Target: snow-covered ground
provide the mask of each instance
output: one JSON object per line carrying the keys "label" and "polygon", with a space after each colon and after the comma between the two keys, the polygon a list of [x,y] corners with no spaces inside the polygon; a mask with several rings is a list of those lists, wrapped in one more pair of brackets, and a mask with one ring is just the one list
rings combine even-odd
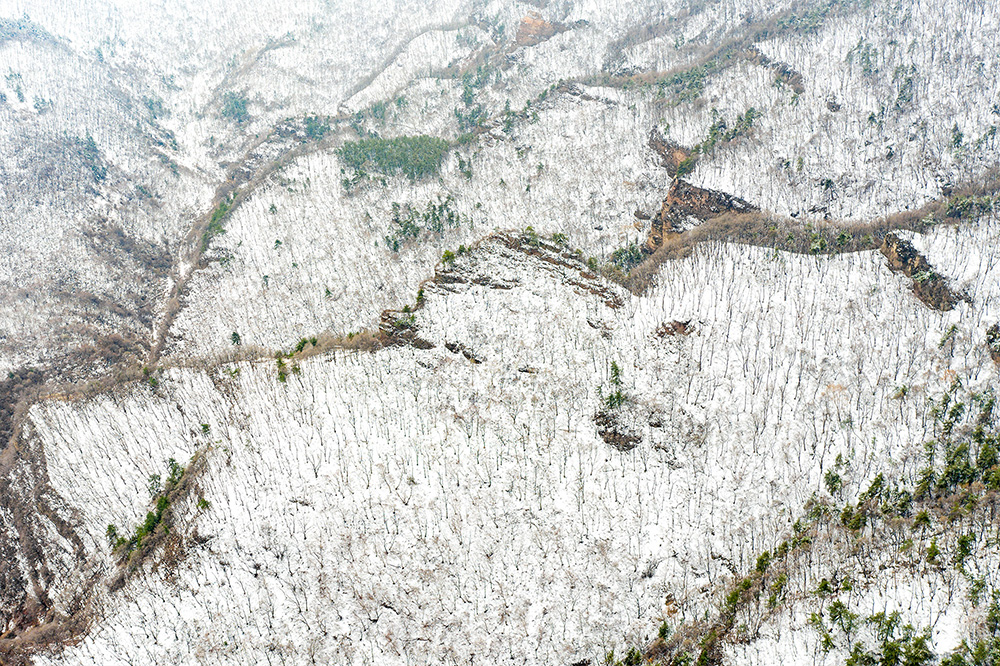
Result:
{"label": "snow-covered ground", "polygon": [[[416,330],[434,349],[390,348],[373,353],[337,352],[301,361],[301,373],[279,383],[274,361],[221,366],[213,371],[171,370],[155,390],[142,384],[84,403],[50,401],[32,408],[31,428],[45,449],[52,487],[78,507],[81,532],[104,573],[114,567],[104,535],[107,524],[137,525],[147,510],[146,478],[165,469],[165,460],[205,451],[209,465],[198,481],[210,509],[198,511],[189,497],[176,529],[208,539],[167,570],[143,569],[122,591],[101,594],[93,632],[50,662],[165,663],[192,658],[211,663],[307,662],[571,662],[653,638],[668,592],[683,600],[688,620],[711,608],[698,591],[749,567],[760,550],[776,546],[839,453],[855,471],[851,497],[878,471],[895,478],[913,475],[929,430],[924,401],[947,390],[956,372],[974,387],[994,379],[982,343],[988,299],[943,314],[926,309],[876,252],[810,258],[736,245],[701,246],[691,258],[663,266],[657,289],[639,299],[588,274],[582,265],[557,266],[493,239],[457,259],[444,284],[425,284],[425,306],[413,313]],[[618,364],[633,413],[646,414],[641,445],[627,453],[615,451],[598,436],[592,419],[609,387],[611,362]],[[1000,220],[964,230],[990,265]],[[691,335],[658,337],[660,323],[691,320]],[[994,270],[963,276],[977,293],[997,280]],[[958,327],[954,350],[946,355],[937,342],[952,323]],[[954,231],[944,229],[927,238],[929,246],[948,247]],[[447,350],[446,343],[460,343],[482,363]],[[892,399],[900,384],[912,387],[906,399]]]}
{"label": "snow-covered ground", "polygon": [[[123,331],[150,344],[165,342],[162,371],[89,397],[53,396],[30,407],[18,450],[38,457],[15,464],[17,501],[34,503],[49,551],[41,587],[60,613],[75,613],[80,590],[94,583],[88,631],[66,647],[36,656],[35,663],[577,663],[653,639],[666,613],[674,625],[715,613],[719,591],[783,539],[839,455],[849,470],[842,498],[854,499],[876,474],[912,483],[933,427],[927,405],[959,379],[972,392],[997,382],[985,344],[986,328],[1000,320],[997,217],[909,236],[933,267],[972,298],[949,312],[930,311],[877,251],[814,257],[719,242],[697,245],[690,257],[664,263],[647,292],[637,296],[591,272],[585,262],[644,239],[671,181],[647,141],[652,129],[689,148],[705,139],[713,122],[757,110],[752,130],[702,156],[689,180],[739,196],[777,215],[864,221],[920,205],[996,167],[1000,15],[991,2],[883,2],[832,14],[814,30],[781,30],[756,45],[767,58],[802,74],[804,93],[775,83],[776,70],[741,50],[705,79],[701,95],[680,102],[658,94],[656,77],[689,65],[798,3],[527,2],[236,3],[0,1],[0,192],[0,372],[51,360],[101,335]],[[969,632],[963,579],[899,570],[863,580],[849,599],[859,613],[901,607],[947,651]],[[154,553],[121,587],[105,529],[131,530],[150,511],[149,476],[198,454],[206,461],[191,492],[172,506],[179,549]],[[451,141],[439,174],[420,179],[374,174],[356,185],[336,149],[359,136],[400,137],[422,133]],[[374,330],[386,308],[432,348],[392,346],[373,352],[337,351],[285,363],[300,368],[280,381],[275,360],[218,363],[238,334],[245,347],[287,351],[303,337]],[[735,663],[824,662],[817,631],[806,621],[818,602],[805,591],[764,623],[758,640],[725,653]],[[393,204],[420,211],[447,200],[460,221],[391,246]],[[533,10],[565,29],[534,47],[513,44],[519,21]],[[330,118],[330,134],[305,144],[274,130],[311,113]],[[201,229],[223,194],[236,185],[241,198],[202,253]],[[602,409],[641,442],[625,453],[605,443],[594,420]],[[18,543],[19,520],[6,498],[0,504],[0,546]],[[459,119],[479,104],[490,121],[470,142]],[[247,105],[243,123],[222,111],[233,94]],[[644,74],[654,85],[620,83],[627,74]],[[20,572],[35,566],[14,548]],[[997,564],[990,550],[978,570]]]}
{"label": "snow-covered ground", "polygon": [[[796,95],[789,87],[775,85],[775,72],[760,65],[740,64],[708,84],[704,97],[730,123],[750,106],[763,113],[750,139],[721,150],[700,164],[693,179],[697,184],[730,192],[783,215],[828,215],[836,219],[866,219],[916,207],[940,195],[942,187],[966,184],[997,164],[996,127],[1000,125],[1000,9],[994,3],[952,1],[879,4],[864,12],[830,19],[813,35],[792,34],[761,42],[760,50],[774,61],[785,63],[803,76],[805,92]],[[683,104],[668,119],[681,140],[692,143],[705,139],[712,120],[706,109],[692,115]]]}

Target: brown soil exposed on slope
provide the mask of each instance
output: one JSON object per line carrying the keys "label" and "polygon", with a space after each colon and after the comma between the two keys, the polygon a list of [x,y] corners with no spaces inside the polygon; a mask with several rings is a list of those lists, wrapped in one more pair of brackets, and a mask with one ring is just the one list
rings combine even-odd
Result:
{"label": "brown soil exposed on slope", "polygon": [[518,46],[533,46],[545,41],[557,34],[566,31],[570,27],[557,23],[551,23],[545,20],[540,13],[532,11],[523,18],[518,26],[515,41]]}
{"label": "brown soil exposed on slope", "polygon": [[678,169],[682,163],[691,156],[691,150],[666,139],[655,126],[651,131],[648,142],[649,147],[661,157],[661,165],[666,169],[668,174],[672,177],[676,177]]}
{"label": "brown soil exposed on slope", "polygon": [[664,234],[677,233],[683,230],[684,223],[690,218],[703,222],[727,213],[743,214],[758,211],[757,207],[744,200],[720,191],[698,188],[680,179],[675,179],[669,190],[658,215],[654,217],[646,246],[647,252],[652,252],[664,244]]}

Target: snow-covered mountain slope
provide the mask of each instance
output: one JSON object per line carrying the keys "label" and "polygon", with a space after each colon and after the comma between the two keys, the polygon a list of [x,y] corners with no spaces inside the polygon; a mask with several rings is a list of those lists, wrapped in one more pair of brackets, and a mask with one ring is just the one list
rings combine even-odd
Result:
{"label": "snow-covered mountain slope", "polygon": [[[232,213],[211,253],[219,260],[193,278],[186,306],[173,329],[175,353],[204,355],[230,346],[230,334],[236,330],[248,342],[277,348],[326,330],[342,334],[374,326],[382,309],[397,306],[414,293],[419,282],[428,276],[444,251],[468,244],[496,229],[533,227],[540,233],[565,233],[590,256],[601,256],[643,237],[634,210],[655,210],[670,179],[640,140],[651,120],[611,103],[564,94],[539,111],[540,121],[511,136],[503,135],[447,156],[439,181],[412,181],[401,175],[390,178],[385,186],[371,184],[349,193],[344,190],[340,163],[335,156],[314,152],[295,161],[254,191],[252,199]],[[422,213],[442,203],[462,219],[444,224],[440,232],[426,228],[394,250],[386,240],[400,233],[392,218],[393,205],[408,206]],[[616,151],[620,154],[610,163],[589,158]],[[613,113],[613,121],[602,133],[591,132]]]}
{"label": "snow-covered mountain slope", "polygon": [[[996,127],[1000,125],[998,10],[994,3],[959,2],[901,2],[830,19],[812,35],[789,34],[763,41],[757,46],[771,61],[785,64],[803,77],[803,93],[796,92],[776,78],[773,68],[750,64],[737,66],[706,87],[705,96],[731,126],[733,116],[752,107],[763,114],[751,140],[720,151],[698,167],[695,183],[733,193],[785,215],[819,214],[840,218],[865,219],[916,206],[996,165]],[[689,115],[676,120],[682,141],[702,141],[712,120],[703,115],[692,136]]]}
{"label": "snow-covered mountain slope", "polygon": [[[998,558],[993,503],[1000,486],[990,402],[1000,356],[996,128],[1000,121],[997,7],[988,2],[518,1],[228,3],[10,0],[0,10],[0,322],[0,634],[0,663],[640,663],[839,663],[858,650],[926,647],[941,656],[986,637]],[[898,627],[866,618],[900,609]],[[668,193],[685,199],[670,218]]]}
{"label": "snow-covered mountain slope", "polygon": [[0,340],[0,368],[5,373],[29,364],[38,364],[95,342],[112,333],[129,338],[139,349],[147,343],[171,263],[171,254],[186,231],[184,209],[200,207],[205,194],[190,177],[169,170],[176,153],[170,135],[140,100],[150,92],[89,55],[81,55],[34,24],[23,20],[0,23],[0,66],[6,73],[0,85],[0,186],[5,204],[0,210],[0,284]]}
{"label": "snow-covered mountain slope", "polygon": [[[433,28],[455,24],[458,5],[434,2],[434,7],[402,3],[355,10],[315,5],[247,12],[232,3],[177,5],[138,8],[132,3],[13,3],[0,7],[0,103],[4,198],[11,203],[3,209],[4,350],[0,365],[4,372],[66,354],[111,333],[126,334],[140,347],[150,345],[174,283],[187,275],[186,234],[211,205],[215,188],[227,178],[226,163],[238,163],[257,135],[266,134],[283,118],[311,113],[335,115],[355,88],[364,86],[371,72],[385,66],[385,51],[414,55],[405,49]],[[171,280],[166,274],[173,263],[177,270]],[[304,60],[316,71],[302,71]]]}
{"label": "snow-covered mountain slope", "polygon": [[[338,184],[353,171],[330,153],[351,134],[295,161],[253,194],[257,201],[234,212],[229,235],[218,243],[227,261],[194,278],[187,306],[173,331],[175,350],[202,355],[225,345],[233,330],[272,347],[327,328],[341,334],[373,325],[379,312],[426,275],[433,259],[487,230],[531,226],[544,233],[563,233],[587,254],[602,257],[643,237],[649,227],[631,213],[654,214],[669,180],[646,141],[652,127],[660,128],[665,139],[689,147],[704,143],[713,125],[731,133],[750,109],[757,114],[731,139],[706,148],[691,177],[695,184],[730,192],[778,215],[864,219],[916,207],[996,168],[996,64],[984,61],[998,50],[984,44],[979,32],[961,32],[946,46],[958,64],[940,64],[939,29],[949,8],[935,6],[922,21],[913,20],[909,52],[895,47],[878,56],[854,43],[831,55],[831,43],[847,44],[849,30],[896,37],[890,26],[899,16],[875,10],[862,21],[853,13],[834,19],[813,34],[791,34],[761,42],[756,60],[741,50],[718,75],[705,78],[703,94],[691,102],[668,104],[655,84],[624,91],[603,87],[551,86],[566,78],[594,79],[597,65],[584,65],[614,33],[611,26],[590,21],[542,43],[488,61],[464,81],[416,78],[407,88],[372,82],[390,104],[381,117],[361,117],[362,130],[382,136],[429,133],[456,138],[462,129],[454,117],[482,107],[492,128],[472,147],[456,148],[445,164],[439,182],[412,182],[401,176],[345,189]],[[465,232],[424,235],[404,244],[400,251],[375,243],[394,233],[390,210],[393,203],[423,208],[450,195],[473,228]],[[775,84],[774,66],[761,64],[762,58],[796,67],[805,81],[803,94]],[[891,88],[906,85],[905,100],[890,108],[873,106]],[[343,267],[356,260],[372,268],[358,277]],[[451,57],[459,62],[467,50],[459,32]],[[549,70],[566,56],[565,69]],[[982,21],[997,21],[988,8]],[[858,93],[838,102],[848,88]],[[336,246],[323,248],[328,236]],[[322,230],[344,227],[326,236]]]}
{"label": "snow-covered mountain slope", "polygon": [[[660,288],[639,299],[594,275],[571,252],[530,236],[498,235],[458,258],[424,286],[420,306],[390,318],[400,339],[420,339],[420,345],[282,361],[300,369],[280,381],[274,360],[164,372],[155,388],[139,383],[86,403],[49,401],[32,409],[27,432],[46,453],[51,488],[74,505],[93,572],[110,581],[117,566],[104,531],[139,524],[149,505],[148,476],[165,473],[165,460],[205,456],[196,490],[172,506],[177,560],[146,559],[120,589],[96,591],[92,630],[80,644],[40,661],[125,663],[129,660],[255,663],[269,659],[337,661],[572,662],[653,638],[668,593],[694,619],[712,607],[698,591],[752,566],[758,550],[776,545],[839,455],[856,471],[850,497],[878,471],[897,479],[914,473],[931,426],[922,403],[948,389],[957,374],[975,388],[993,379],[982,342],[986,309],[965,305],[948,314],[931,312],[909,293],[906,279],[888,271],[877,252],[813,258],[737,246],[702,247],[692,258],[665,267]],[[626,453],[607,445],[594,421],[616,389],[627,397],[613,413],[616,428],[641,440]],[[970,229],[970,245],[988,248],[1000,221]],[[687,335],[664,333],[664,322],[687,321]],[[997,278],[988,270],[970,278],[977,291]],[[938,339],[954,324],[954,346],[943,352]],[[904,399],[893,399],[901,385],[912,387]]]}

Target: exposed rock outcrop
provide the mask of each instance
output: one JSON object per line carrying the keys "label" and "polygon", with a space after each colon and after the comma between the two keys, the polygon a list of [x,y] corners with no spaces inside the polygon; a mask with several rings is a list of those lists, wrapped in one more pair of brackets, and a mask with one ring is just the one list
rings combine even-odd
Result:
{"label": "exposed rock outcrop", "polygon": [[661,158],[661,165],[666,168],[668,174],[672,177],[676,177],[678,169],[682,162],[690,157],[692,151],[666,139],[655,126],[650,133],[648,144],[650,148],[656,152]]}
{"label": "exposed rock outcrop", "polygon": [[605,442],[619,451],[626,452],[635,448],[642,440],[641,436],[623,425],[615,412],[607,410],[601,410],[593,417],[598,433]]}
{"label": "exposed rock outcrop", "polygon": [[388,346],[411,346],[418,349],[432,349],[434,344],[418,336],[414,315],[407,311],[393,310],[387,310],[382,313],[379,329],[379,336],[381,344]]}
{"label": "exposed rock outcrop", "polygon": [[482,363],[484,359],[462,343],[449,342],[445,344],[446,349],[451,352],[457,354],[461,354],[473,364],[478,364]]}
{"label": "exposed rock outcrop", "polygon": [[754,46],[750,46],[746,52],[746,56],[749,61],[770,69],[775,72],[776,78],[792,89],[797,94],[801,94],[805,92],[804,80],[802,74],[783,62],[773,60],[764,54]]}
{"label": "exposed rock outcrop", "polygon": [[705,221],[726,212],[746,213],[758,210],[757,207],[742,199],[723,192],[696,187],[680,179],[676,179],[671,186],[659,213],[653,220],[646,248],[650,253],[662,245],[665,234],[683,232],[685,223],[691,219],[698,221]]}
{"label": "exposed rock outcrop", "polygon": [[986,330],[986,342],[991,358],[995,363],[1000,364],[1000,324],[994,324]]}
{"label": "exposed rock outcrop", "polygon": [[656,329],[655,333],[658,337],[663,338],[669,336],[675,336],[679,335],[686,336],[694,332],[691,320],[683,321],[676,320],[671,322],[662,324]]}
{"label": "exposed rock outcrop", "polygon": [[518,27],[515,40],[518,46],[533,46],[549,39],[555,35],[568,30],[569,26],[557,23],[551,23],[545,20],[540,13],[531,11],[521,21]]}
{"label": "exposed rock outcrop", "polygon": [[570,250],[563,244],[541,238],[530,228],[522,233],[506,231],[492,234],[470,248],[461,248],[458,254],[438,265],[434,277],[424,281],[417,296],[416,305],[398,309],[387,309],[382,312],[378,334],[378,344],[384,346],[411,346],[418,349],[431,349],[442,343],[452,353],[460,354],[474,364],[486,361],[483,356],[462,342],[451,340],[437,340],[433,342],[418,335],[420,323],[416,315],[425,305],[425,294],[456,293],[475,287],[500,290],[510,290],[522,283],[519,271],[496,271],[497,265],[488,259],[500,257],[508,262],[508,266],[523,266],[527,258],[535,268],[546,272],[581,295],[593,295],[602,300],[607,307],[617,309],[624,305],[622,293],[595,273],[584,263],[580,254]]}
{"label": "exposed rock outcrop", "polygon": [[589,270],[580,257],[565,249],[541,239],[524,234],[516,235],[502,232],[496,238],[510,249],[520,252],[558,268],[568,269],[564,278],[565,283],[574,287],[581,293],[590,293],[602,299],[608,307],[616,309],[622,307],[623,303],[621,296]]}
{"label": "exposed rock outcrop", "polygon": [[894,233],[887,233],[879,250],[887,257],[891,270],[903,273],[914,281],[912,288],[914,295],[926,305],[936,310],[945,311],[952,310],[959,301],[968,299],[967,295],[952,290],[946,278],[935,272],[924,256],[919,253],[909,241],[901,238]]}

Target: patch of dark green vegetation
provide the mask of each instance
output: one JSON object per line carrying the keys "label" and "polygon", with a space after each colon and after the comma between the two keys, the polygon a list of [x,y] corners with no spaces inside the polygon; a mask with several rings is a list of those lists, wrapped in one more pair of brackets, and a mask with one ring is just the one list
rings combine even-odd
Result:
{"label": "patch of dark green vegetation", "polygon": [[329,118],[322,117],[315,115],[307,115],[304,120],[305,133],[309,140],[319,141],[329,132],[330,128]]}
{"label": "patch of dark green vegetation", "polygon": [[454,199],[450,194],[443,199],[439,198],[437,202],[430,202],[422,209],[406,204],[392,203],[392,232],[384,238],[385,247],[397,254],[401,247],[411,240],[419,238],[423,234],[441,234],[447,229],[454,229],[466,224],[471,226],[473,222],[469,217],[456,211],[452,206]]}
{"label": "patch of dark green vegetation", "polygon": [[992,195],[959,194],[951,197],[947,200],[946,217],[956,219],[973,219],[1000,210],[1000,196]]}
{"label": "patch of dark green vegetation", "polygon": [[294,353],[300,353],[308,347],[315,347],[318,342],[316,337],[304,338],[303,336],[294,347]]}
{"label": "patch of dark green vegetation", "polygon": [[628,394],[624,391],[621,374],[620,366],[613,360],[610,366],[610,385],[605,392],[602,386],[598,386],[598,395],[605,409],[609,411],[613,411],[617,410],[630,401]]}
{"label": "patch of dark green vegetation", "polygon": [[[781,611],[792,580],[806,581],[801,566],[812,568],[817,543],[833,544],[844,540],[855,545],[846,551],[847,565],[836,565],[827,577],[813,570],[808,594],[819,601],[819,610],[810,615],[808,622],[818,633],[822,652],[844,651],[846,666],[876,666],[883,664],[962,666],[993,666],[1000,662],[1000,590],[990,588],[988,576],[975,576],[976,548],[995,543],[996,529],[993,518],[1000,495],[1000,437],[995,418],[996,399],[992,390],[968,394],[957,379],[946,394],[933,402],[930,412],[937,437],[925,445],[926,465],[917,475],[914,486],[888,481],[884,474],[876,474],[855,502],[839,506],[815,495],[806,505],[804,514],[793,526],[790,538],[759,555],[752,570],[731,583],[721,599],[715,619],[681,624],[674,632],[665,621],[656,640],[634,660],[632,650],[622,661],[609,657],[608,664],[654,663],[675,666],[723,664],[723,644],[751,640],[764,617]],[[871,557],[883,551],[897,553],[897,566],[913,568],[928,565],[939,572],[950,566],[967,580],[969,600],[974,607],[987,600],[985,632],[979,632],[943,658],[936,653],[929,629],[903,624],[899,612],[880,612],[864,617],[841,598],[859,585],[844,571],[871,570]],[[825,486],[833,498],[843,494],[845,463],[840,455],[824,477]],[[900,388],[896,399],[904,399],[908,392]]]}
{"label": "patch of dark green vegetation", "polygon": [[9,41],[29,41],[57,43],[56,38],[50,33],[25,15],[18,19],[12,19],[0,18],[0,44]]}
{"label": "patch of dark green vegetation", "polygon": [[647,256],[640,245],[634,242],[630,242],[627,246],[618,249],[613,252],[610,259],[611,263],[623,272],[627,273],[640,264]]}
{"label": "patch of dark green vegetation", "polygon": [[823,25],[827,19],[839,12],[861,9],[871,6],[873,0],[828,0],[813,7],[805,10],[796,8],[781,16],[775,20],[774,31],[769,30],[761,37],[770,37],[775,32],[782,34],[792,33],[803,34],[816,34]]}
{"label": "patch of dark green vegetation", "polygon": [[812,34],[818,31],[829,18],[869,7],[873,0],[829,0],[807,9],[795,8],[749,24],[741,35],[733,38],[707,52],[695,64],[683,69],[664,73],[648,72],[623,76],[604,75],[585,79],[585,83],[620,87],[624,89],[639,88],[655,90],[658,98],[667,100],[673,105],[693,101],[701,96],[710,77],[722,71],[741,58],[745,57],[749,48],[757,42],[787,34]]}
{"label": "patch of dark green vegetation", "polygon": [[221,114],[223,118],[230,119],[242,124],[250,118],[247,107],[248,99],[242,94],[230,91],[225,93],[223,96]]}
{"label": "patch of dark green vegetation", "polygon": [[366,128],[366,123],[379,125],[383,125],[390,116],[400,113],[407,107],[409,103],[405,96],[400,96],[390,100],[384,100],[375,102],[368,107],[357,111],[350,117],[349,124],[361,138],[378,136]]}
{"label": "patch of dark green vegetation", "polygon": [[[968,404],[953,397],[959,387],[957,383],[931,409],[930,414],[934,419],[937,437],[924,445],[926,465],[921,469],[914,492],[914,498],[920,500],[954,494],[960,487],[980,482],[989,490],[1000,490],[1000,459],[997,434],[990,431],[993,423],[996,399],[992,392],[971,395]],[[979,412],[970,433],[956,432],[956,425],[962,420],[970,406],[978,407]],[[941,343],[946,343],[951,334],[950,330]]]}
{"label": "patch of dark green vegetation", "polygon": [[115,554],[124,562],[143,552],[144,543],[160,533],[168,533],[172,522],[170,512],[172,502],[178,499],[178,493],[187,470],[171,457],[167,462],[167,476],[164,482],[159,474],[150,475],[147,481],[147,487],[152,499],[153,507],[146,515],[142,523],[137,526],[131,535],[122,535],[114,524],[108,524],[106,531],[106,536]]}
{"label": "patch of dark green vegetation", "polygon": [[[823,615],[813,612],[808,621],[820,634],[821,640],[820,648],[825,652],[833,650],[841,641],[834,639],[842,637],[850,645],[849,654],[845,662],[846,666],[877,666],[883,664],[904,664],[908,666],[927,666],[937,661],[932,646],[930,626],[918,631],[911,624],[901,625],[899,611],[889,613],[879,612],[862,619],[859,614],[852,612],[844,602],[836,600],[827,607],[826,614],[831,622],[829,627],[825,624]],[[859,639],[858,634],[866,627],[873,636],[870,640]]]}
{"label": "patch of dark green vegetation", "polygon": [[463,106],[462,108],[455,107],[454,113],[458,121],[461,133],[472,133],[481,127],[484,121],[489,117],[484,105],[476,102],[476,96],[481,89],[496,77],[499,77],[499,70],[494,70],[486,63],[464,73],[462,77],[462,83],[463,89],[461,98]]}
{"label": "patch of dark green vegetation", "polygon": [[717,145],[727,143],[741,137],[746,136],[751,132],[754,123],[762,114],[753,107],[749,107],[743,114],[737,115],[731,127],[715,107],[711,111],[713,121],[709,129],[708,135],[704,140],[693,147],[689,156],[679,163],[676,174],[678,178],[688,174],[693,170],[700,156],[712,154]]}
{"label": "patch of dark green vegetation", "polygon": [[25,100],[25,97],[22,86],[22,76],[20,73],[11,71],[4,77],[7,83],[14,91],[15,95],[22,104]]}
{"label": "patch of dark green vegetation", "polygon": [[[293,352],[286,353],[280,350],[275,353],[276,367],[278,381],[286,384],[289,374],[298,375],[301,373],[301,368],[296,361],[290,364],[286,363],[286,359],[291,360],[296,352],[301,352],[307,346],[304,342],[301,348],[296,348],[295,352]],[[314,346],[316,343],[314,338],[310,340],[302,339]]]}
{"label": "patch of dark green vegetation", "polygon": [[179,168],[178,164],[167,156],[168,155],[160,154],[159,153],[158,158],[163,166],[170,170],[175,177],[179,176]]}
{"label": "patch of dark green vegetation", "polygon": [[[701,96],[709,76],[719,72],[729,65],[735,54],[727,52],[686,70],[679,71],[659,79],[654,82],[658,97],[663,98],[670,97],[675,104],[694,100]],[[627,88],[633,86],[622,86]]]}
{"label": "patch of dark green vegetation", "polygon": [[166,115],[167,115],[163,100],[157,96],[143,97],[143,103],[150,115],[150,120],[155,120]]}
{"label": "patch of dark green vegetation", "polygon": [[370,170],[386,176],[402,173],[412,181],[437,174],[450,145],[445,139],[424,135],[418,136],[407,136],[385,139],[374,137],[347,142],[337,150],[337,154],[345,165],[355,171],[355,180],[346,179],[345,189],[349,189],[351,184],[366,176]]}
{"label": "patch of dark green vegetation", "polygon": [[213,211],[202,237],[202,251],[205,251],[213,238],[219,235],[225,234],[224,221],[233,208],[235,201],[235,197],[231,194],[220,202]]}
{"label": "patch of dark green vegetation", "polygon": [[85,165],[91,172],[94,182],[98,183],[104,180],[107,174],[107,168],[104,163],[99,150],[93,138],[88,131],[84,139],[76,139],[77,149],[77,153],[82,159]]}

